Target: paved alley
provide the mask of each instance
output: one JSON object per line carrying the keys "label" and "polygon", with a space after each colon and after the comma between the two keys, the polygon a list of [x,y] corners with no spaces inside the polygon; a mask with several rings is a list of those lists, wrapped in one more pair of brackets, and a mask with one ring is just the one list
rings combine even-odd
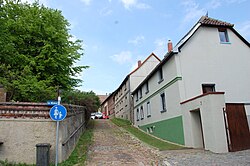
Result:
{"label": "paved alley", "polygon": [[159,151],[144,144],[123,129],[118,127],[108,120],[96,120],[96,123],[94,131],[94,141],[93,145],[89,148],[88,157],[86,165],[89,166],[103,166],[107,165],[124,166],[163,166],[191,166],[195,165],[204,166],[250,166],[250,150],[220,154],[216,154],[209,151],[202,150],[196,149],[172,150],[166,151]]}
{"label": "paved alley", "polygon": [[95,125],[94,136],[94,143],[90,148],[88,153],[87,166],[100,166],[111,165],[120,166],[124,165],[135,166],[158,165],[159,161],[162,161],[161,157],[158,154],[156,150],[147,146],[143,144],[135,138],[132,137],[129,133],[122,129],[121,129],[108,120],[96,120],[97,124]]}

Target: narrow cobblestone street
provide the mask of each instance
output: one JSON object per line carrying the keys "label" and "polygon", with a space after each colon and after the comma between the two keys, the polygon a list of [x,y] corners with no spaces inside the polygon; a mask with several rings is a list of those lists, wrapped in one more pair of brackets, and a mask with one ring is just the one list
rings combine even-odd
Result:
{"label": "narrow cobblestone street", "polygon": [[205,151],[200,149],[187,149],[179,150],[159,151],[144,144],[123,129],[118,127],[108,120],[96,120],[96,124],[94,130],[94,143],[89,149],[86,165],[89,166],[103,166],[107,165],[124,166],[149,166],[153,165],[178,166],[241,166],[250,166],[250,150],[241,151],[237,152],[233,152],[222,154],[216,154],[209,151]]}
{"label": "narrow cobblestone street", "polygon": [[100,166],[111,165],[120,166],[124,165],[135,166],[153,165],[157,165],[162,159],[158,154],[156,150],[147,146],[143,144],[135,138],[134,138],[128,133],[125,130],[121,129],[113,124],[108,120],[96,120],[97,122],[95,126],[94,133],[94,143],[90,148],[88,153],[87,166]]}

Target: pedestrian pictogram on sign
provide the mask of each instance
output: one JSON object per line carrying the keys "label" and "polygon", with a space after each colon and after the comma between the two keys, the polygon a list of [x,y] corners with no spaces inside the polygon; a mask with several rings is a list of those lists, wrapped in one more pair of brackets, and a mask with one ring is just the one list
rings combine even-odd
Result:
{"label": "pedestrian pictogram on sign", "polygon": [[52,120],[57,121],[61,121],[61,120],[65,119],[65,118],[67,115],[67,111],[65,107],[61,105],[54,105],[50,110],[50,116]]}

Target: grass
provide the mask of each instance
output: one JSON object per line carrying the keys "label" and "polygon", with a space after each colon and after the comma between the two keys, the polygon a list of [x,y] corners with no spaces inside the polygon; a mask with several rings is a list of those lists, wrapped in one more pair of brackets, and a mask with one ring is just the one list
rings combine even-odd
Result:
{"label": "grass", "polygon": [[150,135],[143,132],[137,128],[132,126],[130,122],[126,120],[115,118],[114,118],[110,120],[118,126],[123,128],[132,134],[140,140],[147,144],[148,144],[160,150],[170,150],[183,149],[184,147],[169,143],[170,142],[163,141],[154,137],[150,136]]}
{"label": "grass", "polygon": [[36,166],[34,165],[29,165],[24,163],[20,163],[16,164],[18,163],[8,162],[7,158],[5,161],[0,161],[0,166]]}
{"label": "grass", "polygon": [[69,158],[63,162],[58,165],[61,166],[65,166],[80,165],[84,165],[85,161],[86,161],[88,148],[92,143],[93,141],[93,129],[95,121],[89,121],[88,127],[87,128],[80,138],[74,150],[71,154]]}

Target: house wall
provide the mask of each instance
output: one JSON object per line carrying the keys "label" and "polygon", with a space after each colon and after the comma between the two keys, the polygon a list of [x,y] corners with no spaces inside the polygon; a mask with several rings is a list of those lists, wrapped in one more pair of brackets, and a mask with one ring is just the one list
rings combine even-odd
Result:
{"label": "house wall", "polygon": [[250,88],[249,90],[250,81],[249,77],[250,73],[250,48],[244,43],[229,29],[227,29],[230,42],[230,44],[221,44],[219,38],[218,29],[210,27],[200,27],[196,32],[183,47],[178,54],[179,60],[179,64],[178,68],[183,79],[182,85],[183,89],[181,92],[181,100],[183,101],[198,95],[202,94],[202,84],[207,83],[214,83],[216,91],[222,91],[226,92],[225,99],[227,103],[250,103]]}
{"label": "house wall", "polygon": [[148,59],[145,60],[141,66],[138,66],[138,67],[135,71],[131,72],[127,81],[123,83],[117,91],[117,92],[115,95],[115,117],[116,117],[129,120],[133,123],[134,121],[133,116],[132,118],[133,112],[133,105],[130,103],[133,101],[131,96],[130,94],[145,78],[160,62],[159,61],[155,56],[150,55]]}
{"label": "house wall", "polygon": [[[163,74],[163,81],[159,83],[159,73],[157,72],[148,80],[149,92],[145,94],[145,85],[142,86],[142,98],[137,101],[134,97],[134,109],[135,125],[148,132],[160,138],[180,144],[184,144],[184,139],[182,119],[182,115],[181,111],[180,104],[179,88],[178,83],[182,78],[177,76],[177,72],[175,60],[175,57],[172,57],[169,61],[162,66]],[[166,112],[162,112],[161,98],[160,95],[165,92],[165,97],[167,110]],[[144,114],[144,119],[139,118],[139,120],[136,119],[137,115],[137,109],[141,110],[141,106],[143,106]],[[147,114],[147,103],[150,102],[151,114],[149,117]]]}
{"label": "house wall", "polygon": [[149,59],[148,59],[134,72],[130,75],[130,89],[132,93],[138,85],[142,82],[155,67],[160,63],[158,59],[157,60],[155,56],[150,56]]}
{"label": "house wall", "polygon": [[[213,152],[218,153],[223,153],[228,152],[227,138],[226,134],[224,118],[223,112],[223,108],[225,108],[225,101],[224,94],[219,93],[217,94],[208,94],[197,98],[191,101],[185,103],[181,106],[183,114],[183,121],[185,140],[185,146],[189,147],[200,148],[204,148]],[[199,115],[196,113],[200,113],[200,117],[196,115]],[[203,144],[204,141],[204,146]]]}
{"label": "house wall", "polygon": [[130,104],[128,104],[130,99],[130,86],[129,79],[131,78],[128,78],[119,89],[118,89],[116,94],[115,95],[115,117],[129,120],[131,119],[130,116]]}
{"label": "house wall", "polygon": [[111,117],[113,117],[115,113],[114,110],[114,100],[113,93],[112,96],[108,99],[107,103],[108,101],[108,110],[109,114],[107,114]]}

